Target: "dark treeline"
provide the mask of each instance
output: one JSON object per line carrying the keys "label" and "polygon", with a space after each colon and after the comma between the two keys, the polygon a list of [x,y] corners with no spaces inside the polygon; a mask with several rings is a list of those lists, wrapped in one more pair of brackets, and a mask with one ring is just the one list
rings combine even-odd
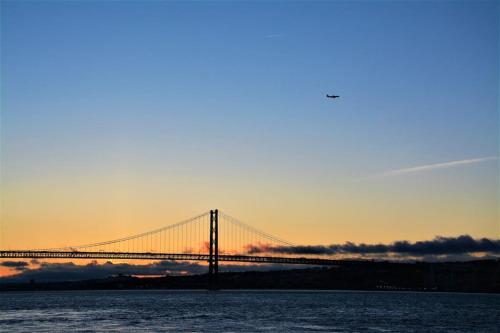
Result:
{"label": "dark treeline", "polygon": [[[256,272],[236,272],[220,273],[219,278],[219,285],[221,289],[312,289],[363,290],[396,290],[429,291],[478,292],[500,293],[500,260],[482,260],[480,261],[445,263],[410,263],[366,262],[352,263],[330,268],[314,268],[276,271]],[[140,278],[128,276],[117,276],[104,279],[64,282],[40,283],[33,281],[27,281],[23,283],[0,283],[0,291],[29,290],[76,290],[111,289],[205,289],[207,285],[207,274],[185,276],[169,276],[153,278]]]}

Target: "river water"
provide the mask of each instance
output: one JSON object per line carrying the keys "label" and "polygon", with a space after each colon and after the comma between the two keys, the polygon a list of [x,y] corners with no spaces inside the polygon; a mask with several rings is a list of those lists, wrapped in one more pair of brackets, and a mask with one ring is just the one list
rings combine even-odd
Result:
{"label": "river water", "polygon": [[162,332],[166,331],[177,332],[368,332],[500,332],[500,295],[484,294],[382,292],[302,291],[220,291],[216,292],[200,291],[69,291],[65,292],[12,292],[0,293],[0,332]]}

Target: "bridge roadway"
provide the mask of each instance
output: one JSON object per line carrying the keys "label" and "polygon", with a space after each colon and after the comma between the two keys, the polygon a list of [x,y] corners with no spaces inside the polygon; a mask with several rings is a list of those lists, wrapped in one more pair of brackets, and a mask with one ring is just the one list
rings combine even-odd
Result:
{"label": "bridge roadway", "polygon": [[[61,258],[82,259],[115,259],[138,260],[172,260],[195,261],[209,261],[209,254],[164,253],[141,253],[119,252],[96,252],[62,251],[14,250],[12,251],[0,250],[0,259],[9,258],[43,259],[50,258],[57,259]],[[281,264],[316,265],[331,266],[349,263],[358,263],[361,261],[355,260],[338,260],[318,258],[292,257],[279,257],[259,256],[237,255],[227,255],[219,254],[218,261],[231,262],[268,263]]]}

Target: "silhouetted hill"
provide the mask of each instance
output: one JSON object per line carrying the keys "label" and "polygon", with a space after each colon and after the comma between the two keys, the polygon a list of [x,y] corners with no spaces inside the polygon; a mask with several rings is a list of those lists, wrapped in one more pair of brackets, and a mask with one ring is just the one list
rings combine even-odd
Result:
{"label": "silhouetted hill", "polygon": [[[324,289],[353,290],[397,290],[430,291],[479,292],[500,293],[500,260],[482,260],[478,261],[446,263],[402,263],[380,262],[362,262],[346,264],[338,267],[259,272],[219,273],[219,288],[224,289]],[[169,276],[153,278],[140,278],[128,276],[121,276],[104,279],[50,283],[37,283],[33,281],[12,284],[0,283],[0,291],[29,290],[76,290],[111,289],[206,289],[208,276],[204,274],[187,276]]]}

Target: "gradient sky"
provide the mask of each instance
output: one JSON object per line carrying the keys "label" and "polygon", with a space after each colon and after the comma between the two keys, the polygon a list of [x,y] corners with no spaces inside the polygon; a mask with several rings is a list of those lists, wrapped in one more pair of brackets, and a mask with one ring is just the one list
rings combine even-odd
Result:
{"label": "gradient sky", "polygon": [[[499,238],[498,149],[499,6],[497,1],[393,2],[235,2],[1,1],[1,203],[0,248],[66,246],[116,238],[164,226],[216,207],[258,228],[298,244],[323,244],[343,242],[386,242],[400,239],[417,240],[466,234],[476,237]],[[327,92],[342,95],[336,100],[324,98]]]}

